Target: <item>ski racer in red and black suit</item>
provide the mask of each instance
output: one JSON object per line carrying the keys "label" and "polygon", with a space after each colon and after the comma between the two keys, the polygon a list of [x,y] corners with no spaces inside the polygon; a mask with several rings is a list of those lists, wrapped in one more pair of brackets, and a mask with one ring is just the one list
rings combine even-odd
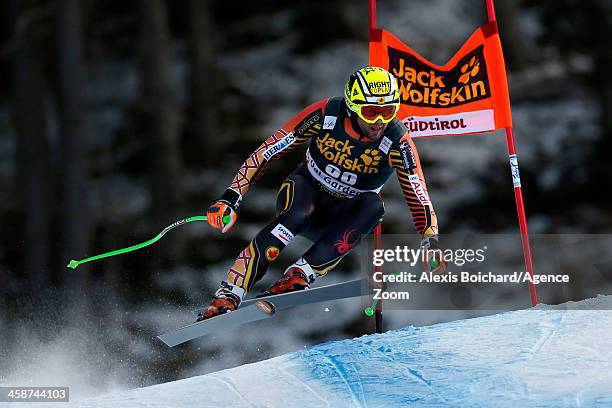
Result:
{"label": "ski racer in red and black suit", "polygon": [[[395,79],[383,68],[365,67],[352,74],[345,88],[344,96],[325,99],[310,105],[269,137],[246,159],[226,191],[206,212],[211,226],[227,233],[236,221],[239,204],[251,185],[263,175],[270,164],[306,142],[310,142],[304,161],[288,176],[279,189],[275,216],[239,254],[209,306],[200,313],[198,321],[236,309],[246,294],[264,274],[283,248],[299,233],[315,242],[296,262],[287,268],[282,278],[267,290],[268,295],[304,289],[337,265],[340,261],[359,241],[362,235],[370,233],[384,215],[384,204],[378,193],[395,169],[417,231],[423,236],[422,247],[437,248],[438,223],[426,186],[417,151],[405,127],[395,116],[399,107],[399,95]],[[222,218],[229,215],[232,221],[224,223]]]}

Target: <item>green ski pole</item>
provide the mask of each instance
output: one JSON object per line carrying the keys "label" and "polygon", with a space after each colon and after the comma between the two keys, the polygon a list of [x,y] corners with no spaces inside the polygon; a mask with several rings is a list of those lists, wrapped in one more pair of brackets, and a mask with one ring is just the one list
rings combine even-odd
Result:
{"label": "green ski pole", "polygon": [[[137,250],[150,245],[156,242],[164,236],[169,231],[174,228],[184,224],[196,221],[207,221],[207,216],[193,216],[182,219],[171,224],[166,227],[155,237],[147,241],[128,247],[104,253],[80,260],[71,260],[67,266],[67,267],[75,269],[81,264],[129,252]],[[230,215],[223,217],[223,223],[229,223],[231,219]]]}

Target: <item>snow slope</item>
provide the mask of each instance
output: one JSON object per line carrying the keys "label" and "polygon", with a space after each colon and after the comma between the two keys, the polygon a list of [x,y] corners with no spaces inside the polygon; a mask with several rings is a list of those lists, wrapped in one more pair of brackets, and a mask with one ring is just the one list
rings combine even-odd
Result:
{"label": "snow slope", "polygon": [[612,310],[612,296],[600,296],[594,299],[557,306],[539,306],[533,309],[518,311],[418,328],[411,327],[382,334],[329,343],[268,360],[189,379],[73,402],[69,406],[98,408],[113,407],[388,407],[612,407]]}

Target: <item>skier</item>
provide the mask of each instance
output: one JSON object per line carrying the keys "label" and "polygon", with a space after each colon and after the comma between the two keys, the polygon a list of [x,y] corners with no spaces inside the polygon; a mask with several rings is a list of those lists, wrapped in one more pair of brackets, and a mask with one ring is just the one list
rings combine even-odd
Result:
{"label": "skier", "polygon": [[[304,161],[283,182],[278,193],[275,219],[265,226],[238,256],[211,302],[199,315],[197,322],[237,309],[244,296],[265,273],[284,247],[299,233],[315,243],[284,272],[284,276],[269,288],[265,294],[277,294],[304,289],[337,265],[359,241],[362,235],[370,233],[381,220],[384,213],[384,204],[378,193],[391,174],[395,170],[418,232],[422,235],[421,246],[426,249],[437,249],[438,223],[425,183],[417,151],[404,125],[396,117],[400,102],[397,81],[388,71],[377,67],[364,67],[351,75],[344,89],[344,96],[323,99],[307,107],[269,137],[247,158],[222,196],[207,209],[207,218],[210,225],[226,234],[236,222],[239,204],[251,185],[263,175],[271,163],[310,140]],[[441,260],[436,272],[442,272],[446,264]],[[225,224],[222,219],[228,216],[231,220]]]}

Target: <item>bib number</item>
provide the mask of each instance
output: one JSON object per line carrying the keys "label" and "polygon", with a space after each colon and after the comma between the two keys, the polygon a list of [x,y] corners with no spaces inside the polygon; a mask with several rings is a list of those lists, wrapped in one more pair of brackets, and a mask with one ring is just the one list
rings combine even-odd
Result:
{"label": "bib number", "polygon": [[339,180],[344,183],[352,186],[356,184],[358,176],[354,173],[348,172],[343,172],[337,167],[331,164],[328,164],[325,169],[325,172],[332,177]]}

